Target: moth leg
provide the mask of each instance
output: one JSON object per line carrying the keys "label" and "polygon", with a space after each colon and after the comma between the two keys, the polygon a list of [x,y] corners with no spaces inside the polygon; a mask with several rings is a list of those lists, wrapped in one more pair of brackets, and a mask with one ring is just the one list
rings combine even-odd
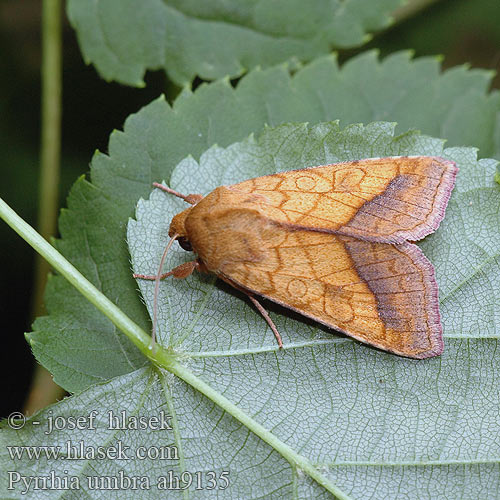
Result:
{"label": "moth leg", "polygon": [[245,290],[241,290],[247,294],[248,298],[249,298],[266,321],[270,327],[274,334],[278,343],[279,348],[282,349],[283,345],[280,333],[278,332],[277,328],[266,310],[254,296]]}
{"label": "moth leg", "polygon": [[219,278],[226,282],[236,289],[247,295],[250,300],[261,314],[273,332],[278,343],[279,349],[283,348],[283,344],[281,336],[274,323],[266,310],[254,296],[253,294],[226,277],[219,276]]}
{"label": "moth leg", "polygon": [[188,203],[194,205],[198,203],[203,197],[201,194],[194,194],[184,195],[160,183],[154,182],[153,186],[162,190],[167,193],[172,194],[182,199]]}
{"label": "moth leg", "polygon": [[[186,278],[192,274],[195,270],[199,270],[200,266],[199,262],[196,260],[194,261],[186,262],[174,268],[170,271],[160,275],[160,279],[163,279],[169,276],[172,276],[177,279],[182,279]],[[155,280],[157,275],[150,275],[138,274],[134,273],[132,277],[136,278],[150,280]]]}
{"label": "moth leg", "polygon": [[[282,349],[283,348],[283,344],[281,336],[277,329],[276,325],[274,323],[266,310],[254,296],[253,294],[230,279],[222,275],[218,275],[218,277],[236,289],[248,296],[248,297],[258,310],[266,321],[270,327],[274,334],[278,343],[279,348]],[[203,266],[203,263],[200,264]]]}

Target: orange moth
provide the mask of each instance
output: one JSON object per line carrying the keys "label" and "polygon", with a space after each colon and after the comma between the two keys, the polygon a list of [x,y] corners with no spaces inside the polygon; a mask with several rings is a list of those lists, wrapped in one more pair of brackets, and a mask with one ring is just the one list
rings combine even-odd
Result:
{"label": "orange moth", "polygon": [[[262,296],[365,343],[402,356],[420,359],[439,355],[444,350],[438,304],[438,290],[432,265],[419,248],[412,243],[435,231],[443,218],[458,170],[454,162],[439,157],[410,156],[368,159],[288,171],[251,179],[234,185],[219,187],[207,195],[184,195],[155,182],[156,187],[182,198],[191,205],[172,219],[169,231],[170,241],[164,253],[156,276],[133,275],[138,278],[156,280],[153,326],[153,342],[156,323],[159,280],[166,277],[185,278],[195,270],[212,273],[247,295],[267,321],[282,347],[281,337],[270,317],[255,296]],[[186,250],[195,252],[196,257],[192,262],[184,263],[165,274],[161,272],[167,251],[175,240]]]}

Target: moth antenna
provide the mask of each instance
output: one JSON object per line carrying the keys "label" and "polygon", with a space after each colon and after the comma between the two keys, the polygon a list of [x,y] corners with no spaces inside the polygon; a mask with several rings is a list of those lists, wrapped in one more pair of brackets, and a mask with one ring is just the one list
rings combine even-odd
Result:
{"label": "moth antenna", "polygon": [[153,353],[155,353],[156,341],[157,316],[158,308],[158,299],[160,279],[162,278],[161,272],[168,252],[174,242],[180,235],[176,233],[169,241],[165,248],[161,258],[158,270],[155,276],[155,285],[153,307],[153,316],[152,337],[151,344]]}
{"label": "moth antenna", "polygon": [[194,194],[184,195],[160,183],[153,182],[153,186],[162,190],[167,193],[172,194],[182,199],[188,203],[194,205],[200,201],[204,196],[198,194]]}

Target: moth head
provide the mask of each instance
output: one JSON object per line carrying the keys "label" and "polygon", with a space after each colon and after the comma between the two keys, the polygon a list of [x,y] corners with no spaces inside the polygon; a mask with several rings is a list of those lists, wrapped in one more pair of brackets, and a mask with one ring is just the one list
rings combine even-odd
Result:
{"label": "moth head", "polygon": [[169,236],[172,237],[177,234],[177,240],[179,244],[183,249],[188,251],[192,251],[191,245],[188,239],[185,225],[185,221],[190,212],[192,207],[190,207],[185,210],[174,216],[171,222],[169,229]]}

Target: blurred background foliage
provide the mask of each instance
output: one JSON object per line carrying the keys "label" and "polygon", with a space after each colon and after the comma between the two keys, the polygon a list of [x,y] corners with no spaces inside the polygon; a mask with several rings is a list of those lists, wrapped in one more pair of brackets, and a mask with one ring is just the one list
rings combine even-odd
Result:
{"label": "blurred background foliage", "polygon": [[[37,0],[1,0],[0,5],[0,69],[3,76],[0,80],[0,166],[2,175],[2,197],[29,223],[36,224],[40,127],[40,56],[41,2]],[[63,95],[61,206],[65,206],[65,199],[69,189],[78,176],[88,173],[90,160],[95,150],[106,151],[108,138],[112,130],[121,128],[126,117],[164,92],[170,103],[180,90],[167,79],[163,71],[148,72],[145,77],[146,87],[139,89],[106,82],[100,78],[93,67],[84,64],[73,30],[64,16],[63,43]],[[412,49],[416,57],[426,55],[442,55],[443,69],[462,64],[499,71],[500,65],[500,2],[496,0],[413,0],[395,13],[396,23],[390,28],[375,36],[371,42],[359,49],[343,51],[339,56],[341,62],[369,48],[378,48],[382,56],[404,49]],[[23,333],[30,330],[30,309],[32,290],[34,252],[22,239],[15,236],[7,225],[0,224],[2,274],[1,309],[7,348],[2,350],[3,377],[5,381],[0,418],[22,408],[31,379],[34,361]],[[493,87],[500,88],[500,78],[497,74],[493,82]],[[193,88],[202,82],[196,79]]]}

